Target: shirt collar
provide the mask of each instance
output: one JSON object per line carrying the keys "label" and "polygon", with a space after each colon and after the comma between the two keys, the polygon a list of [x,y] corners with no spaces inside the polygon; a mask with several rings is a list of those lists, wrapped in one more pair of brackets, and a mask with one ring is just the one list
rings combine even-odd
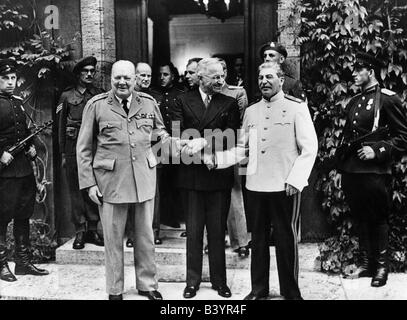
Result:
{"label": "shirt collar", "polygon": [[[118,103],[122,104],[123,99],[119,98],[115,93],[115,98],[120,102]],[[132,100],[132,92],[130,96],[125,99],[129,102],[133,101]]]}
{"label": "shirt collar", "polygon": [[266,100],[263,96],[262,100],[266,103],[270,103],[281,99],[284,98],[284,93],[282,90],[270,98],[270,100]]}
{"label": "shirt collar", "polygon": [[[206,97],[209,95],[204,92],[203,91],[201,88],[202,87],[199,87],[199,91],[203,102],[205,102],[206,98]],[[212,98],[211,94],[210,96],[209,94],[210,99]]]}

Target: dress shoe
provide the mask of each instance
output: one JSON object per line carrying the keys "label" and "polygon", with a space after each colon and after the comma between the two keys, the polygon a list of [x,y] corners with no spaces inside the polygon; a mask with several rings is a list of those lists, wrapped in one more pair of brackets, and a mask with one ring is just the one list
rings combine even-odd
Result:
{"label": "dress shoe", "polygon": [[305,300],[300,296],[284,296],[284,299],[287,300]]}
{"label": "dress shoe", "polygon": [[187,235],[186,231],[185,231],[181,233],[180,236],[181,237],[187,237]]}
{"label": "dress shoe", "polygon": [[104,241],[97,232],[98,231],[90,230],[92,231],[88,231],[86,237],[86,243],[89,243],[94,244],[98,246],[104,246]]}
{"label": "dress shoe", "polygon": [[131,248],[133,248],[133,240],[130,238],[128,238],[126,242],[126,247]]}
{"label": "dress shoe", "polygon": [[118,294],[120,295],[109,295],[109,300],[123,300],[123,298],[122,294]]}
{"label": "dress shoe", "polygon": [[83,231],[76,233],[75,239],[73,243],[73,249],[80,250],[78,249],[83,249],[85,246],[85,232]]}
{"label": "dress shoe", "polygon": [[227,285],[221,286],[212,285],[212,289],[216,290],[218,293],[218,295],[226,298],[230,298],[232,294],[231,293],[231,292]]}
{"label": "dress shoe", "polygon": [[140,295],[148,297],[149,300],[163,300],[162,296],[159,291],[156,290],[152,291],[144,291],[138,290],[138,292]]}
{"label": "dress shoe", "polygon": [[246,300],[258,300],[263,299],[268,297],[268,293],[264,293],[256,294],[252,292],[251,292],[243,299]]}
{"label": "dress shoe", "polygon": [[199,286],[188,286],[184,289],[183,296],[183,297],[187,299],[196,296],[196,292],[199,290]]}

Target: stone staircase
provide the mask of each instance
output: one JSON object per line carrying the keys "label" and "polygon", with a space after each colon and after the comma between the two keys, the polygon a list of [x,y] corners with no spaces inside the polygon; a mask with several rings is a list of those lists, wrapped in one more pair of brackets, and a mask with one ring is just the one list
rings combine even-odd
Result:
{"label": "stone staircase", "polygon": [[[156,261],[159,281],[164,282],[185,282],[186,276],[186,238],[179,237],[183,229],[163,228],[160,233],[163,243],[156,246],[156,253],[155,257]],[[76,250],[72,249],[73,238],[56,250],[56,263],[60,265],[104,265],[104,247],[99,247],[92,244],[86,244],[85,248],[81,250]],[[314,270],[315,258],[317,255],[316,246],[311,244],[300,244],[300,259],[301,269]],[[241,259],[230,247],[226,246],[226,263],[227,269],[233,269],[246,270],[249,274],[250,266],[250,256]],[[125,266],[132,266],[134,261],[133,252],[133,248],[127,248],[124,244],[124,260]],[[204,254],[203,261],[203,273],[202,277],[204,282],[209,280],[208,255]],[[275,252],[274,247],[270,247],[270,253],[272,261],[275,262]],[[275,263],[271,263],[271,268],[275,268]]]}

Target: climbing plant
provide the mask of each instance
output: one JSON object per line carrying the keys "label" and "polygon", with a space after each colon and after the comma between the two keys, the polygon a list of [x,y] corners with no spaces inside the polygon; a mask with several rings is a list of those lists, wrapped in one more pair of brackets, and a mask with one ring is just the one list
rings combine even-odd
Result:
{"label": "climbing plant", "polygon": [[[302,79],[314,117],[315,124],[319,138],[319,151],[317,161],[317,166],[335,153],[345,121],[344,109],[350,98],[360,90],[352,82],[352,68],[357,51],[369,52],[385,63],[386,67],[382,68],[378,78],[383,86],[398,93],[406,107],[407,91],[407,2],[394,0],[378,1],[348,0],[294,0],[289,22],[299,31],[296,43],[301,46]],[[334,236],[320,245],[321,270],[332,272],[346,272],[354,267],[358,251],[358,247],[349,214],[349,208],[345,200],[341,185],[341,175],[335,169],[328,172],[319,169],[318,189],[322,195],[322,207],[332,227]],[[393,168],[393,201],[390,219],[390,235],[391,269],[395,271],[404,271],[407,266],[405,255],[407,247],[407,221],[406,210],[407,182],[406,175],[407,159],[398,159]]]}

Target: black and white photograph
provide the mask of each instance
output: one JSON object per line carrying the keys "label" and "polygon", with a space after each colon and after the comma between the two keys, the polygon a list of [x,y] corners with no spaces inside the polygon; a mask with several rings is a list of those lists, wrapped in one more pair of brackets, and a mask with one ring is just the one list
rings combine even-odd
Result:
{"label": "black and white photograph", "polygon": [[151,311],[151,316],[218,319],[247,317],[255,311],[254,301],[310,300],[314,301],[407,300],[407,0],[0,0],[0,300],[117,300],[160,301]]}

